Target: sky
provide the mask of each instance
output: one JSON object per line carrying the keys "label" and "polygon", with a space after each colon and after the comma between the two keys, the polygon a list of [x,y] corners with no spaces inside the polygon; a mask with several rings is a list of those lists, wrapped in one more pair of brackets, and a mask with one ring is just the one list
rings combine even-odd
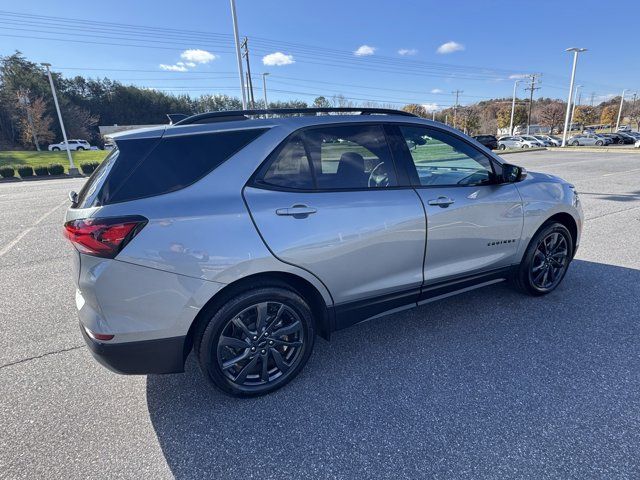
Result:
{"label": "sky", "polygon": [[[399,106],[414,102],[435,109],[453,106],[457,90],[462,105],[490,98],[511,97],[515,79],[534,73],[540,74],[534,96],[567,99],[572,56],[564,50],[569,47],[589,48],[579,57],[576,80],[582,87],[581,103],[599,102],[628,90],[628,96],[640,88],[640,64],[637,49],[638,12],[630,5],[613,8],[604,6],[601,0],[522,2],[518,1],[324,0],[236,0],[240,35],[248,37],[255,97],[262,100],[262,73],[266,73],[268,100],[300,99],[310,102],[318,95],[330,96],[341,94],[357,103],[371,101]],[[0,56],[19,50],[31,61],[52,63],[52,69],[66,76],[106,77],[142,87],[195,95],[221,93],[240,96],[229,0],[133,1],[113,0],[109,2],[32,0],[21,2],[0,0]],[[522,81],[517,88],[521,98],[529,95]]]}

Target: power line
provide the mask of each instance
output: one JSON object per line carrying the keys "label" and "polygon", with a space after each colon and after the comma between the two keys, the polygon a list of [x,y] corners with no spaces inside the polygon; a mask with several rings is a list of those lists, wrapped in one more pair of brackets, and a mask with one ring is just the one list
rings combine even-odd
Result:
{"label": "power line", "polygon": [[528,76],[530,77],[531,83],[529,87],[524,89],[530,91],[529,107],[528,111],[527,126],[527,136],[530,132],[530,125],[532,109],[533,101],[533,95],[535,91],[542,87],[536,87],[536,83],[541,75],[539,74],[532,74]]}

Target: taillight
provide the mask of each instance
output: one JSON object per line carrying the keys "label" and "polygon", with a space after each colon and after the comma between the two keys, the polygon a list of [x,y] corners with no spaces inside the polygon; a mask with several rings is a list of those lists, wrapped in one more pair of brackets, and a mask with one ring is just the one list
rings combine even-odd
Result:
{"label": "taillight", "polygon": [[84,219],[68,221],[64,226],[64,234],[81,253],[107,258],[114,258],[135,235],[145,226],[148,220],[143,217],[136,216],[132,217]]}

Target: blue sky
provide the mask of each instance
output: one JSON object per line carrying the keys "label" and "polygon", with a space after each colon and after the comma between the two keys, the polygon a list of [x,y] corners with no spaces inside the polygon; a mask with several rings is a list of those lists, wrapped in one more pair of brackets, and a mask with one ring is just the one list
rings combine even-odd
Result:
{"label": "blue sky", "polygon": [[[589,102],[592,92],[597,100],[620,94],[623,88],[640,91],[640,64],[637,52],[637,11],[630,5],[612,8],[601,1],[538,2],[534,8],[529,1],[423,1],[417,0],[373,1],[237,0],[240,34],[249,36],[256,96],[262,98],[260,74],[268,71],[269,100],[297,98],[309,101],[315,96],[341,94],[359,103],[368,100],[398,104],[413,103],[444,107],[454,103],[453,90],[463,90],[460,101],[464,105],[486,98],[511,96],[514,75],[541,72],[541,88],[534,95],[566,99],[572,57],[563,49],[574,46],[589,48],[579,59],[577,83],[584,85],[582,103]],[[31,60],[52,62],[54,69],[68,75],[103,76],[146,87],[181,93],[224,93],[238,96],[238,81],[228,0],[132,1],[113,0],[109,2],[30,0],[21,4],[0,0],[0,55],[20,50]],[[68,23],[64,23],[34,15],[65,18]],[[113,25],[91,23],[112,21]]]}

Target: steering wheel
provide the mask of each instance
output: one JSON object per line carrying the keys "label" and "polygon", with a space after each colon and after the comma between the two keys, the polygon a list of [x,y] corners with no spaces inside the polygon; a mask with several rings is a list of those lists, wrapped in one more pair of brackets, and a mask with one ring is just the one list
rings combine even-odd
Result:
{"label": "steering wheel", "polygon": [[[379,162],[371,171],[368,180],[368,188],[377,187],[385,187],[389,186],[389,181],[388,174],[382,170],[384,162]],[[379,172],[376,171],[380,170]]]}

